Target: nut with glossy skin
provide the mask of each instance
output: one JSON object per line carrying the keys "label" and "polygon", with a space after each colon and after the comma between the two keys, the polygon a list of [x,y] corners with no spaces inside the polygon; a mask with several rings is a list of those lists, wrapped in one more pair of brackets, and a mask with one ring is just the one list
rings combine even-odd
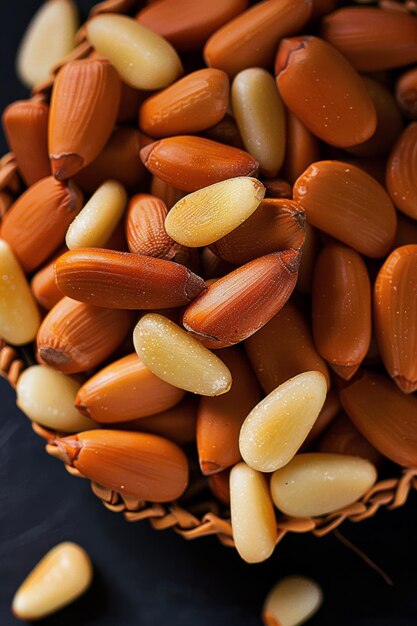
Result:
{"label": "nut with glossy skin", "polygon": [[273,500],[277,508],[285,514],[294,517],[303,517],[318,516],[327,514],[352,504],[366,493],[376,481],[377,473],[373,464],[366,460],[358,457],[338,454],[322,453],[307,453],[297,455],[285,466],[275,472],[272,477],[270,486]]}
{"label": "nut with glossy skin", "polygon": [[29,186],[50,175],[51,171],[48,152],[48,122],[49,108],[46,103],[34,99],[14,102],[5,109],[2,118],[3,125],[9,147],[14,154],[21,174],[25,182]]}
{"label": "nut with glossy skin", "polygon": [[239,438],[239,449],[244,460],[251,468],[264,472],[272,472],[286,465],[293,457],[304,441],[321,411],[326,398],[327,390],[326,380],[321,372],[312,371],[300,374],[280,385],[258,404],[249,414],[242,425]]}
{"label": "nut with glossy skin", "polygon": [[310,619],[319,609],[323,600],[323,594],[321,589],[317,583],[311,579],[301,576],[288,576],[276,583],[267,596],[264,603],[262,611],[262,618],[265,626],[300,626]]}
{"label": "nut with glossy skin", "polygon": [[85,247],[102,247],[106,244],[120,220],[124,212],[127,202],[127,193],[123,186],[118,182],[114,180],[108,180],[99,187],[81,210],[74,220],[70,225],[66,234],[66,245],[70,250]]}
{"label": "nut with glossy skin", "polygon": [[46,427],[59,432],[76,432],[98,427],[91,419],[82,415],[73,405],[78,391],[81,385],[73,378],[62,373],[41,365],[35,365],[26,369],[20,376],[16,387],[18,407],[32,420]]}
{"label": "nut with glossy skin", "polygon": [[264,256],[242,266],[215,282],[192,303],[185,311],[183,318],[184,327],[195,335],[205,346],[215,348],[228,347],[246,339],[267,323],[284,305],[290,296],[296,283],[300,252],[292,249]]}
{"label": "nut with glossy skin", "polygon": [[41,322],[40,314],[24,273],[9,244],[0,238],[0,335],[4,340],[13,345],[22,345],[33,341],[35,337]]}
{"label": "nut with glossy skin", "polygon": [[294,186],[294,197],[305,209],[308,223],[344,243],[360,253],[373,258],[384,256],[392,246],[396,228],[396,213],[390,198],[383,188],[374,178],[358,167],[338,161],[320,161],[313,164],[299,177]]}
{"label": "nut with glossy skin", "polygon": [[283,104],[272,74],[261,68],[254,67],[243,70],[234,78],[231,91],[231,103],[235,119],[246,150],[259,162],[260,171],[266,176],[271,177],[276,176],[283,164],[285,149],[285,117]]}
{"label": "nut with glossy skin", "polygon": [[387,163],[386,174],[386,186],[392,200],[397,208],[405,214],[414,219],[417,219],[417,128],[417,122],[413,122],[405,129],[398,139],[391,152]]}
{"label": "nut with glossy skin", "polygon": [[53,175],[60,180],[72,177],[84,167],[90,164],[101,152],[109,138],[116,120],[120,100],[121,82],[116,71],[107,59],[99,58],[74,61],[65,64],[58,73],[54,83],[51,99],[48,136],[49,152]]}
{"label": "nut with glossy skin", "polygon": [[218,123],[226,115],[229,99],[229,83],[228,76],[220,70],[207,68],[192,73],[177,81],[164,90],[152,96],[143,102],[139,111],[139,126],[144,132],[153,137],[162,137],[200,132]]}
{"label": "nut with glossy skin", "polygon": [[[284,168],[285,177],[292,185],[310,164],[320,159],[320,150],[319,141],[291,111],[287,109],[286,114],[286,142]],[[292,198],[292,194],[288,197]]]}
{"label": "nut with glossy skin", "polygon": [[186,196],[178,201],[168,214],[165,221],[166,232],[177,242],[187,246],[198,247],[210,244],[223,237],[238,227],[255,212],[265,193],[265,188],[257,179],[249,177],[237,177],[222,181],[206,187]]}
{"label": "nut with glossy skin", "polygon": [[21,42],[17,57],[17,71],[20,78],[25,85],[30,88],[49,79],[53,67],[75,47],[75,38],[78,27],[78,17],[76,5],[70,0],[52,0],[42,5],[32,19]]}
{"label": "nut with glossy skin", "polygon": [[41,268],[33,277],[31,283],[31,289],[34,296],[39,305],[46,310],[52,309],[64,296],[57,286],[55,280],[54,265],[57,258],[67,250],[66,247],[57,254],[50,262]]}
{"label": "nut with glossy skin", "polygon": [[197,425],[197,444],[200,467],[203,474],[208,475],[219,472],[241,461],[241,457],[238,444],[240,427],[247,415],[261,399],[261,391],[244,353],[237,347],[233,347],[217,352],[232,374],[233,382],[231,389],[225,394],[215,398],[203,397],[199,403]]}
{"label": "nut with glossy skin", "polygon": [[305,212],[300,204],[291,200],[275,198],[263,198],[254,213],[235,229],[211,245],[210,249],[218,256],[229,263],[240,265],[249,262],[263,255],[291,248],[300,250],[303,246],[305,237]]}
{"label": "nut with glossy skin", "polygon": [[53,368],[68,374],[86,371],[95,367],[111,355],[114,350],[121,344],[129,330],[131,322],[131,314],[126,310],[100,308],[64,297],[52,309],[44,319],[38,331],[36,342],[38,355],[43,362]]}
{"label": "nut with glossy skin", "polygon": [[340,376],[347,380],[353,376],[366,356],[371,341],[371,286],[366,266],[359,254],[350,248],[332,243],[322,250],[316,262],[313,282],[312,305],[313,335],[318,351],[331,367],[336,366]]}
{"label": "nut with glossy skin", "polygon": [[184,452],[175,444],[157,435],[116,430],[93,430],[64,438],[56,438],[47,445],[47,451],[76,469],[85,477],[99,484],[121,493],[152,502],[169,502],[181,497],[188,484],[188,462]]}
{"label": "nut with glossy skin", "polygon": [[143,163],[150,172],[174,187],[190,192],[194,191],[230,178],[256,175],[258,170],[258,162],[248,153],[240,149],[197,136],[182,135],[166,138],[146,146],[141,150],[140,155]]}
{"label": "nut with glossy skin", "polygon": [[266,560],[273,552],[277,538],[277,525],[274,510],[266,481],[263,475],[249,467],[244,463],[238,463],[233,468],[230,474],[230,504],[232,529],[234,542],[237,550],[242,559],[249,563],[257,563]]}
{"label": "nut with glossy skin", "polygon": [[1,222],[0,236],[11,244],[26,273],[30,273],[48,259],[64,241],[65,234],[69,225],[81,209],[83,200],[82,194],[73,182],[68,183],[57,181],[54,177],[50,176],[37,182],[23,193],[12,205]]}
{"label": "nut with glossy skin", "polygon": [[123,15],[109,14],[107,15],[99,15],[87,23],[87,36],[89,41],[98,53],[108,58],[117,71],[124,82],[134,88],[149,90],[160,89],[170,84],[183,73],[181,62],[174,48],[164,39],[133,19]]}
{"label": "nut with glossy skin", "polygon": [[170,0],[161,0],[157,5],[154,1],[139,11],[135,18],[140,22],[169,41],[176,49],[181,51],[196,50],[202,46],[210,35],[228,21],[247,8],[248,0],[211,0],[203,5],[196,4],[195,0],[178,0],[174,3]]}
{"label": "nut with glossy skin", "polygon": [[325,377],[329,388],[330,380],[328,368],[325,362],[317,351],[312,338],[311,331],[302,314],[293,302],[289,301],[268,323],[245,341],[245,349],[253,368],[264,391],[267,395],[290,378],[307,371],[320,371]]}
{"label": "nut with glossy skin", "polygon": [[230,77],[235,76],[238,72],[247,68],[256,66],[267,67],[272,63],[277,44],[281,38],[297,33],[307,22],[310,16],[312,8],[312,0],[267,0],[259,3],[251,7],[227,23],[214,33],[207,42],[203,52],[207,65],[221,69],[228,73]]}
{"label": "nut with glossy skin", "polygon": [[374,71],[399,67],[417,62],[417,31],[414,15],[375,7],[345,7],[325,16],[321,24],[323,37],[337,48],[356,69],[363,71]]}
{"label": "nut with glossy skin", "polygon": [[139,152],[143,145],[143,137],[137,129],[126,127],[116,127],[112,134],[101,152],[91,164],[81,170],[75,177],[76,182],[85,192],[94,193],[99,186],[109,179],[115,179],[128,190],[136,189],[146,176],[146,170],[139,158]]}
{"label": "nut with glossy skin", "polygon": [[134,343],[137,354],[143,362],[158,378],[184,390],[202,395],[215,396],[225,393],[230,389],[232,382],[232,376],[226,365],[216,356],[180,327],[164,316],[157,314],[147,314],[141,318],[134,331]]}
{"label": "nut with glossy skin", "polygon": [[160,379],[152,373],[138,357],[135,352],[122,358],[105,367],[88,380],[79,390],[76,398],[75,405],[84,414],[101,423],[113,423],[129,421],[156,414],[169,409],[176,405],[184,397],[184,392]]}
{"label": "nut with glossy skin", "polygon": [[277,55],[275,69],[277,83],[283,100],[293,114],[316,136],[332,146],[345,147],[362,143],[371,137],[375,130],[377,121],[375,107],[361,78],[341,54],[331,45],[319,38],[308,36],[282,40]]}
{"label": "nut with glossy skin", "polygon": [[417,120],[417,68],[414,67],[401,75],[396,84],[395,96],[398,103],[405,115],[413,120]]}
{"label": "nut with glossy skin", "polygon": [[171,261],[110,250],[95,248],[85,248],[78,250],[70,251],[59,257],[55,265],[56,281],[58,286],[64,294],[79,301],[109,308],[134,309],[159,309],[183,306],[189,303],[204,290],[205,286],[202,279],[183,266]]}
{"label": "nut with glossy skin", "polygon": [[87,590],[91,583],[93,575],[92,564],[88,555],[84,549],[78,545],[70,542],[64,542],[56,546],[46,554],[31,572],[19,588],[13,599],[12,608],[15,617],[22,620],[31,621],[44,618],[74,601]]}
{"label": "nut with glossy skin", "polygon": [[374,294],[374,309],[375,331],[381,356],[387,371],[402,391],[406,393],[411,393],[417,390],[417,334],[416,330],[417,318],[417,244],[400,247],[394,250],[386,260],[379,272],[375,283]]}
{"label": "nut with glossy skin", "polygon": [[367,459],[377,467],[381,465],[383,457],[365,438],[355,427],[350,419],[342,412],[333,422],[320,439],[316,448],[317,452],[322,452],[351,455]]}

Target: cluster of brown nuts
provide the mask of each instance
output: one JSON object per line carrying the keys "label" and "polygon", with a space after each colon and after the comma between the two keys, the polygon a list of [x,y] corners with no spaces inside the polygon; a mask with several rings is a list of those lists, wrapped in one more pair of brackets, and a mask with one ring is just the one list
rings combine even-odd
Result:
{"label": "cluster of brown nuts", "polygon": [[[403,4],[382,0],[379,7],[337,7],[337,0],[265,0],[249,7],[247,0],[211,0],[203,5],[190,0],[159,0],[139,9],[137,2],[109,0],[98,5],[75,39],[76,23],[71,0],[49,0],[29,30],[18,57],[21,75],[34,89],[32,99],[10,104],[2,118],[11,152],[5,167],[15,166],[26,189],[14,200],[17,175],[3,175],[0,196],[0,336],[14,346],[35,342],[37,363],[23,372],[17,384],[18,404],[31,420],[51,430],[48,451],[92,481],[134,500],[160,503],[176,501],[185,493],[196,449],[205,485],[231,514],[233,538],[241,557],[251,563],[269,558],[279,538],[276,515],[302,519],[320,517],[347,507],[366,494],[389,462],[405,467],[417,466],[417,130],[417,67],[398,74],[398,69],[417,63],[417,18]],[[45,59],[43,41],[54,30],[63,34],[48,50],[57,57]]]}

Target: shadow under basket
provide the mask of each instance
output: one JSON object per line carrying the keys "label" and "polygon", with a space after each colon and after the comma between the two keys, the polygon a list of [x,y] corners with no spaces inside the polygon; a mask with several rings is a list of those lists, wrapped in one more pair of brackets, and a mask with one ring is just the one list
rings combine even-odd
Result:
{"label": "shadow under basket", "polygon": [[[147,519],[155,530],[172,529],[188,540],[215,534],[223,545],[234,547],[229,511],[225,506],[210,497],[205,477],[194,476],[192,471],[190,485],[184,495],[179,501],[166,504],[152,504],[114,491],[104,486],[91,482],[91,489],[107,509],[122,514],[127,521],[134,522]],[[373,516],[382,507],[392,510],[405,504],[411,489],[417,489],[417,468],[398,469],[398,476],[380,481],[361,499],[349,506],[324,516],[311,518],[291,518],[280,514],[277,518],[278,531],[277,542],[278,544],[288,532],[298,533],[311,532],[319,538],[334,530],[346,520],[359,522]],[[15,348],[8,345],[0,338],[0,374],[7,378],[11,386],[15,387],[22,371],[34,361],[32,346]],[[34,432],[46,441],[50,441],[57,434],[34,423],[33,428]],[[74,476],[83,477],[76,469],[66,466],[67,471]]]}

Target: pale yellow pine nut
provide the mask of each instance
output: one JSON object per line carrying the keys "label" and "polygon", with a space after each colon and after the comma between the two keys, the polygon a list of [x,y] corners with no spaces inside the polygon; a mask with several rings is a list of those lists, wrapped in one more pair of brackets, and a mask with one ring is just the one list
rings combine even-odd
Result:
{"label": "pale yellow pine nut", "polygon": [[21,375],[16,386],[17,398],[17,405],[30,419],[48,428],[62,432],[71,433],[97,428],[97,424],[89,418],[82,415],[74,406],[76,396],[81,384],[71,377],[62,373],[42,365],[35,365],[26,369]]}
{"label": "pale yellow pine nut", "polygon": [[75,37],[78,26],[78,14],[75,4],[70,0],[50,0],[43,4],[34,16],[25,33],[20,45],[17,57],[17,72],[22,82],[30,88],[50,79],[51,69],[75,47]]}
{"label": "pale yellow pine nut", "polygon": [[304,441],[315,422],[326,399],[327,389],[326,377],[320,372],[312,371],[300,374],[290,379],[275,389],[254,408],[242,424],[239,441],[240,451],[245,462],[257,471],[272,472],[287,464],[296,453]]}
{"label": "pale yellow pine nut", "polygon": [[372,463],[362,458],[347,455],[326,453],[306,453],[295,456],[289,464],[274,473],[271,480],[271,492],[275,505],[285,514],[295,517],[304,517],[324,515],[350,505],[361,497],[372,487],[377,477],[377,472]]}
{"label": "pale yellow pine nut", "polygon": [[285,129],[285,116],[284,107],[273,76],[264,69],[255,67],[242,70],[234,79],[231,91],[231,102],[234,116],[240,132],[245,148],[259,163],[261,172],[268,176],[276,176],[282,166],[284,160],[286,136]]}
{"label": "pale yellow pine nut", "polygon": [[194,338],[176,324],[164,316],[152,313],[144,315],[138,323],[134,331],[134,346],[139,357],[152,373],[172,385],[191,392],[206,396],[216,396],[225,393],[230,389],[232,382],[231,373],[225,364],[213,353],[202,345]]}
{"label": "pale yellow pine nut", "polygon": [[20,619],[30,621],[40,619],[58,610],[72,602],[87,590],[91,583],[93,574],[93,568],[89,557],[85,550],[76,544],[69,542],[59,544],[47,553],[31,572],[15,594],[12,605],[13,614]]}
{"label": "pale yellow pine nut", "polygon": [[66,244],[69,249],[73,249],[85,247],[104,247],[114,230],[123,215],[127,202],[127,193],[123,186],[119,182],[112,180],[108,180],[99,187],[79,213],[69,227],[66,236]]}
{"label": "pale yellow pine nut", "polygon": [[121,79],[130,86],[139,89],[149,90],[160,89],[167,86],[179,77],[182,73],[182,67],[181,62],[174,48],[166,40],[132,18],[123,15],[109,14],[96,17],[87,23],[87,35],[90,42],[98,53],[108,58],[119,74]]}
{"label": "pale yellow pine nut", "polygon": [[23,345],[34,340],[41,322],[39,311],[24,273],[8,243],[0,238],[0,337],[12,345]]}
{"label": "pale yellow pine nut", "polygon": [[233,537],[237,551],[244,560],[249,563],[255,563],[263,561],[270,557],[274,549],[277,538],[277,525],[271,499],[265,477],[242,462],[234,466],[230,475],[230,494],[231,518]]}
{"label": "pale yellow pine nut", "polygon": [[169,212],[165,221],[165,228],[170,237],[179,243],[191,247],[198,247],[208,245],[218,240],[233,230],[247,219],[258,207],[265,194],[265,188],[257,179],[250,177],[236,177],[219,182],[191,193],[179,200]]}
{"label": "pale yellow pine nut", "polygon": [[267,596],[263,607],[262,616],[265,626],[300,626],[312,617],[319,609],[323,600],[323,594],[321,588],[315,581],[303,576],[289,576],[282,579],[276,583]]}

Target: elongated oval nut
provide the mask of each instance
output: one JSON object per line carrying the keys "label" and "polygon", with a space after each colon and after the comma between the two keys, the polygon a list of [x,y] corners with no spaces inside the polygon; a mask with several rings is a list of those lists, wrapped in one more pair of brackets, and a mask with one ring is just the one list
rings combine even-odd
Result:
{"label": "elongated oval nut", "polygon": [[248,338],[269,321],[282,307],[290,296],[296,283],[300,252],[295,250],[289,250],[261,257],[231,272],[213,284],[185,310],[183,321],[184,326],[202,341],[205,346],[215,348],[227,347]]}
{"label": "elongated oval nut", "polygon": [[109,356],[121,343],[129,331],[131,321],[131,317],[128,311],[116,309],[105,309],[82,303],[63,297],[48,314],[44,319],[39,329],[36,341],[38,355],[44,363],[55,369],[68,374],[86,371],[98,365]]}
{"label": "elongated oval nut", "polygon": [[249,563],[255,563],[263,561],[270,557],[274,550],[277,538],[277,525],[271,499],[265,479],[260,473],[250,468],[244,463],[239,463],[233,467],[230,475],[230,504],[232,529],[235,546],[242,559]]}
{"label": "elongated oval nut", "polygon": [[330,380],[328,367],[317,351],[312,338],[311,332],[303,316],[292,301],[289,301],[266,325],[246,340],[244,346],[252,366],[261,385],[267,395],[290,378],[307,371],[320,371],[325,377],[329,388]]}
{"label": "elongated oval nut", "polygon": [[378,473],[372,463],[359,457],[326,453],[308,453],[297,455],[284,467],[274,473],[271,480],[271,492],[273,500],[278,509],[287,515],[294,517],[306,517],[323,515],[336,511],[353,503],[365,494],[374,485]]}
{"label": "elongated oval nut", "polygon": [[210,35],[224,24],[247,8],[248,0],[211,0],[202,7],[197,5],[194,0],[178,0],[174,3],[170,0],[161,0],[158,4],[154,3],[140,10],[135,18],[140,22],[169,41],[177,50],[195,50],[202,46]]}
{"label": "elongated oval nut", "polygon": [[383,458],[382,456],[355,427],[350,419],[342,412],[325,432],[319,441],[317,451],[322,452],[351,455],[360,457],[368,460],[377,467],[381,465]]}
{"label": "elongated oval nut", "polygon": [[304,208],[309,223],[349,246],[360,253],[373,258],[382,257],[391,248],[396,228],[396,214],[390,198],[381,185],[372,177],[357,167],[338,161],[320,161],[310,166],[294,184],[294,197]]}
{"label": "elongated oval nut", "polygon": [[376,7],[345,7],[325,16],[322,22],[322,31],[323,37],[335,46],[350,62],[357,69],[363,71],[371,71],[389,69],[417,62],[417,26],[413,15],[406,13],[382,10]]}
{"label": "elongated oval nut", "polygon": [[26,369],[19,378],[16,389],[17,395],[17,405],[30,419],[46,427],[59,432],[76,432],[93,428],[97,426],[93,421],[79,412],[74,406],[74,401],[81,384],[74,379],[62,373],[41,365],[35,365]]}
{"label": "elongated oval nut", "polygon": [[75,184],[71,182],[67,184],[56,180],[51,176],[41,180],[26,191],[14,202],[1,223],[0,236],[10,243],[25,271],[29,273],[41,265],[63,242],[68,226],[81,209],[83,199],[81,193]]}
{"label": "elongated oval nut", "polygon": [[221,360],[181,328],[164,316],[157,314],[147,314],[141,318],[134,331],[134,343],[137,354],[144,364],[159,378],[179,388],[202,395],[215,396],[225,393],[231,388],[232,378],[229,370]]}
{"label": "elongated oval nut", "polygon": [[70,250],[85,247],[102,247],[106,244],[122,216],[126,207],[127,199],[127,194],[123,186],[118,181],[110,180],[101,185],[69,226],[66,236],[66,245]]}
{"label": "elongated oval nut", "polygon": [[319,415],[303,444],[300,450],[302,452],[310,449],[311,444],[317,440],[324,431],[327,431],[329,424],[331,426],[334,420],[341,410],[341,404],[339,400],[338,394],[335,389],[330,389],[327,394],[325,402]]}
{"label": "elongated oval nut", "polygon": [[48,122],[49,108],[46,103],[33,100],[25,100],[12,103],[5,110],[2,117],[4,129],[10,149],[14,154],[21,174],[25,182],[29,186],[50,175],[51,171],[48,152]]}
{"label": "elongated oval nut", "polygon": [[371,287],[366,265],[358,253],[351,249],[341,245],[331,244],[324,248],[317,259],[313,281],[312,306],[313,332],[315,343],[320,354],[331,366],[337,365],[339,374],[347,380],[354,374],[367,354],[371,338]]}
{"label": "elongated oval nut", "polygon": [[259,162],[260,171],[265,175],[271,177],[276,176],[283,164],[285,149],[285,118],[283,104],[272,75],[264,69],[255,67],[246,69],[240,72],[234,79],[231,92],[231,102],[235,119],[246,150]]}
{"label": "elongated oval nut", "polygon": [[398,209],[413,219],[417,219],[417,194],[416,190],[417,182],[417,122],[413,122],[402,133],[391,151],[387,165],[386,174],[386,186],[392,200]]}
{"label": "elongated oval nut", "polygon": [[361,78],[346,60],[335,48],[319,38],[309,36],[283,40],[278,50],[275,71],[277,75],[277,82],[282,98],[287,106],[312,133],[330,145],[345,147],[361,143],[370,138],[375,131],[377,122],[375,107]]}
{"label": "elongated oval nut", "polygon": [[235,229],[209,246],[215,254],[226,261],[238,265],[247,263],[261,256],[290,248],[302,249],[305,237],[305,215],[304,210],[300,204],[291,200],[272,198],[263,198],[254,213]]}
{"label": "elongated oval nut", "polygon": [[414,67],[401,75],[396,84],[396,88],[395,93],[397,102],[405,115],[413,120],[417,120],[417,68]]}
{"label": "elongated oval nut", "polygon": [[303,294],[310,294],[312,290],[312,284],[314,268],[316,260],[320,247],[319,235],[316,229],[314,229],[306,220],[305,227],[305,238],[302,250],[302,256],[301,258],[296,287],[297,291]]}
{"label": "elongated oval nut", "polygon": [[288,576],[276,583],[267,596],[264,603],[262,611],[262,618],[265,626],[300,626],[310,619],[319,609],[323,600],[323,593],[319,585],[311,579],[301,576]]}
{"label": "elongated oval nut", "polygon": [[141,255],[178,261],[186,254],[186,250],[172,239],[165,230],[165,220],[168,213],[168,209],[163,201],[157,197],[149,194],[137,194],[130,200],[126,220],[126,235],[128,246],[130,251]]}
{"label": "elongated oval nut", "polygon": [[112,423],[128,421],[156,414],[169,409],[176,405],[184,397],[184,392],[155,376],[134,353],[120,359],[105,367],[91,378],[79,389],[76,399],[76,407],[84,414],[101,423]]}
{"label": "elongated oval nut", "polygon": [[56,546],[47,553],[30,573],[19,588],[13,599],[12,610],[15,616],[19,619],[30,621],[41,619],[62,608],[75,600],[87,590],[91,583],[93,575],[93,567],[87,552],[80,546],[71,542],[63,542]]}
{"label": "elongated oval nut", "polygon": [[118,492],[151,502],[167,502],[175,500],[182,495],[188,485],[188,461],[182,450],[172,442],[155,435],[114,430],[94,430],[70,437],[54,440],[47,448],[49,452],[80,471],[85,477]]}
{"label": "elongated oval nut", "polygon": [[379,272],[375,283],[374,300],[374,308],[375,330],[381,357],[388,372],[402,391],[406,393],[411,393],[417,390],[417,334],[416,330],[417,318],[417,244],[400,247],[394,250],[387,259]]}
{"label": "elongated oval nut", "polygon": [[245,151],[200,137],[184,135],[166,138],[151,144],[142,149],[140,155],[145,166],[150,172],[174,187],[190,192],[194,191],[230,178],[256,175],[258,168],[258,162]]}
{"label": "elongated oval nut", "polygon": [[237,348],[232,347],[221,351],[217,353],[229,369],[233,379],[232,388],[225,394],[215,398],[205,397],[201,398],[198,409],[197,430],[197,446],[201,471],[205,475],[210,475],[221,471],[238,463],[241,459],[238,442],[241,425],[246,416],[259,401],[261,397],[260,388],[244,354]]}
{"label": "elongated oval nut", "polygon": [[374,104],[377,116],[377,126],[375,132],[368,140],[361,144],[347,148],[348,152],[354,155],[366,157],[374,157],[386,155],[390,150],[400,134],[403,127],[403,121],[400,109],[396,101],[394,96],[387,86],[369,77],[362,77],[369,94]]}
{"label": "elongated oval nut", "polygon": [[[307,167],[320,158],[320,149],[318,140],[292,112],[287,110],[285,115],[286,119],[286,142],[284,168],[285,177],[292,185]],[[292,194],[288,197],[292,198]]]}
{"label": "elongated oval nut", "polygon": [[199,190],[180,199],[170,211],[165,221],[165,227],[168,235],[181,244],[193,247],[198,247],[210,244],[226,235],[245,221],[258,207],[265,194],[265,188],[257,179],[249,177],[237,177],[222,181]]}
{"label": "elongated oval nut", "polygon": [[417,463],[417,399],[413,396],[404,394],[386,377],[368,371],[358,380],[340,391],[340,399],[344,409],[356,427],[370,443],[386,457],[404,467],[414,467]]}
{"label": "elongated oval nut", "polygon": [[52,309],[64,296],[57,286],[55,280],[54,265],[56,260],[66,249],[61,250],[56,257],[36,273],[33,277],[31,283],[31,289],[34,296],[39,305],[46,310]]}
{"label": "elongated oval nut", "polygon": [[227,75],[219,69],[206,68],[192,73],[179,80],[164,90],[152,96],[143,102],[139,111],[139,126],[144,132],[153,137],[162,137],[200,132],[218,123],[226,115],[229,99],[229,81]]}
{"label": "elongated oval nut", "polygon": [[286,465],[296,453],[309,433],[322,408],[326,398],[327,390],[327,382],[322,373],[317,371],[313,371],[300,374],[282,384],[273,391],[252,410],[244,421],[240,432],[239,445],[241,454],[245,462],[254,469],[264,472],[272,472]]}
{"label": "elongated oval nut", "polygon": [[168,439],[181,446],[195,441],[196,435],[196,426],[198,397],[187,394],[182,401],[172,408],[148,417],[144,417],[117,425],[124,430],[130,430],[154,434]]}
{"label": "elongated oval nut", "polygon": [[307,22],[311,14],[312,4],[311,0],[268,0],[251,7],[223,26],[213,34],[207,42],[204,51],[205,60],[209,66],[215,67],[223,70],[233,77],[240,71],[253,66],[267,67],[271,65],[277,44],[281,38],[297,33]]}
{"label": "elongated oval nut", "polygon": [[183,266],[173,262],[134,254],[96,248],[85,248],[67,252],[56,261],[55,268],[57,285],[64,294],[79,301],[109,308],[136,309],[158,309],[183,306],[191,302],[205,287],[203,280]]}
{"label": "elongated oval nut", "polygon": [[182,74],[182,67],[181,62],[174,48],[164,39],[133,19],[123,15],[110,14],[97,16],[87,23],[87,35],[90,42],[100,55],[107,57],[115,68],[124,82],[134,88],[149,90],[160,89],[170,84]]}
{"label": "elongated oval nut", "polygon": [[75,37],[78,26],[78,17],[76,5],[70,0],[50,0],[41,6],[32,19],[20,45],[17,58],[17,73],[24,84],[30,88],[49,79],[54,65],[71,52],[75,45]]}
{"label": "elongated oval nut", "polygon": [[0,335],[4,340],[13,345],[22,345],[33,341],[35,337],[41,322],[40,314],[23,271],[8,243],[0,238]]}
{"label": "elongated oval nut", "polygon": [[99,58],[68,62],[59,72],[54,82],[51,100],[48,137],[49,151],[53,175],[60,180],[71,177],[93,161],[101,152],[109,138],[115,122],[120,101],[121,83],[116,71],[107,60]]}
{"label": "elongated oval nut", "polygon": [[76,182],[85,192],[94,193],[99,186],[110,179],[115,179],[127,189],[132,190],[137,188],[143,180],[147,172],[138,155],[143,143],[141,134],[137,129],[126,127],[119,127],[114,130],[102,151],[92,163],[80,171],[75,177]]}

